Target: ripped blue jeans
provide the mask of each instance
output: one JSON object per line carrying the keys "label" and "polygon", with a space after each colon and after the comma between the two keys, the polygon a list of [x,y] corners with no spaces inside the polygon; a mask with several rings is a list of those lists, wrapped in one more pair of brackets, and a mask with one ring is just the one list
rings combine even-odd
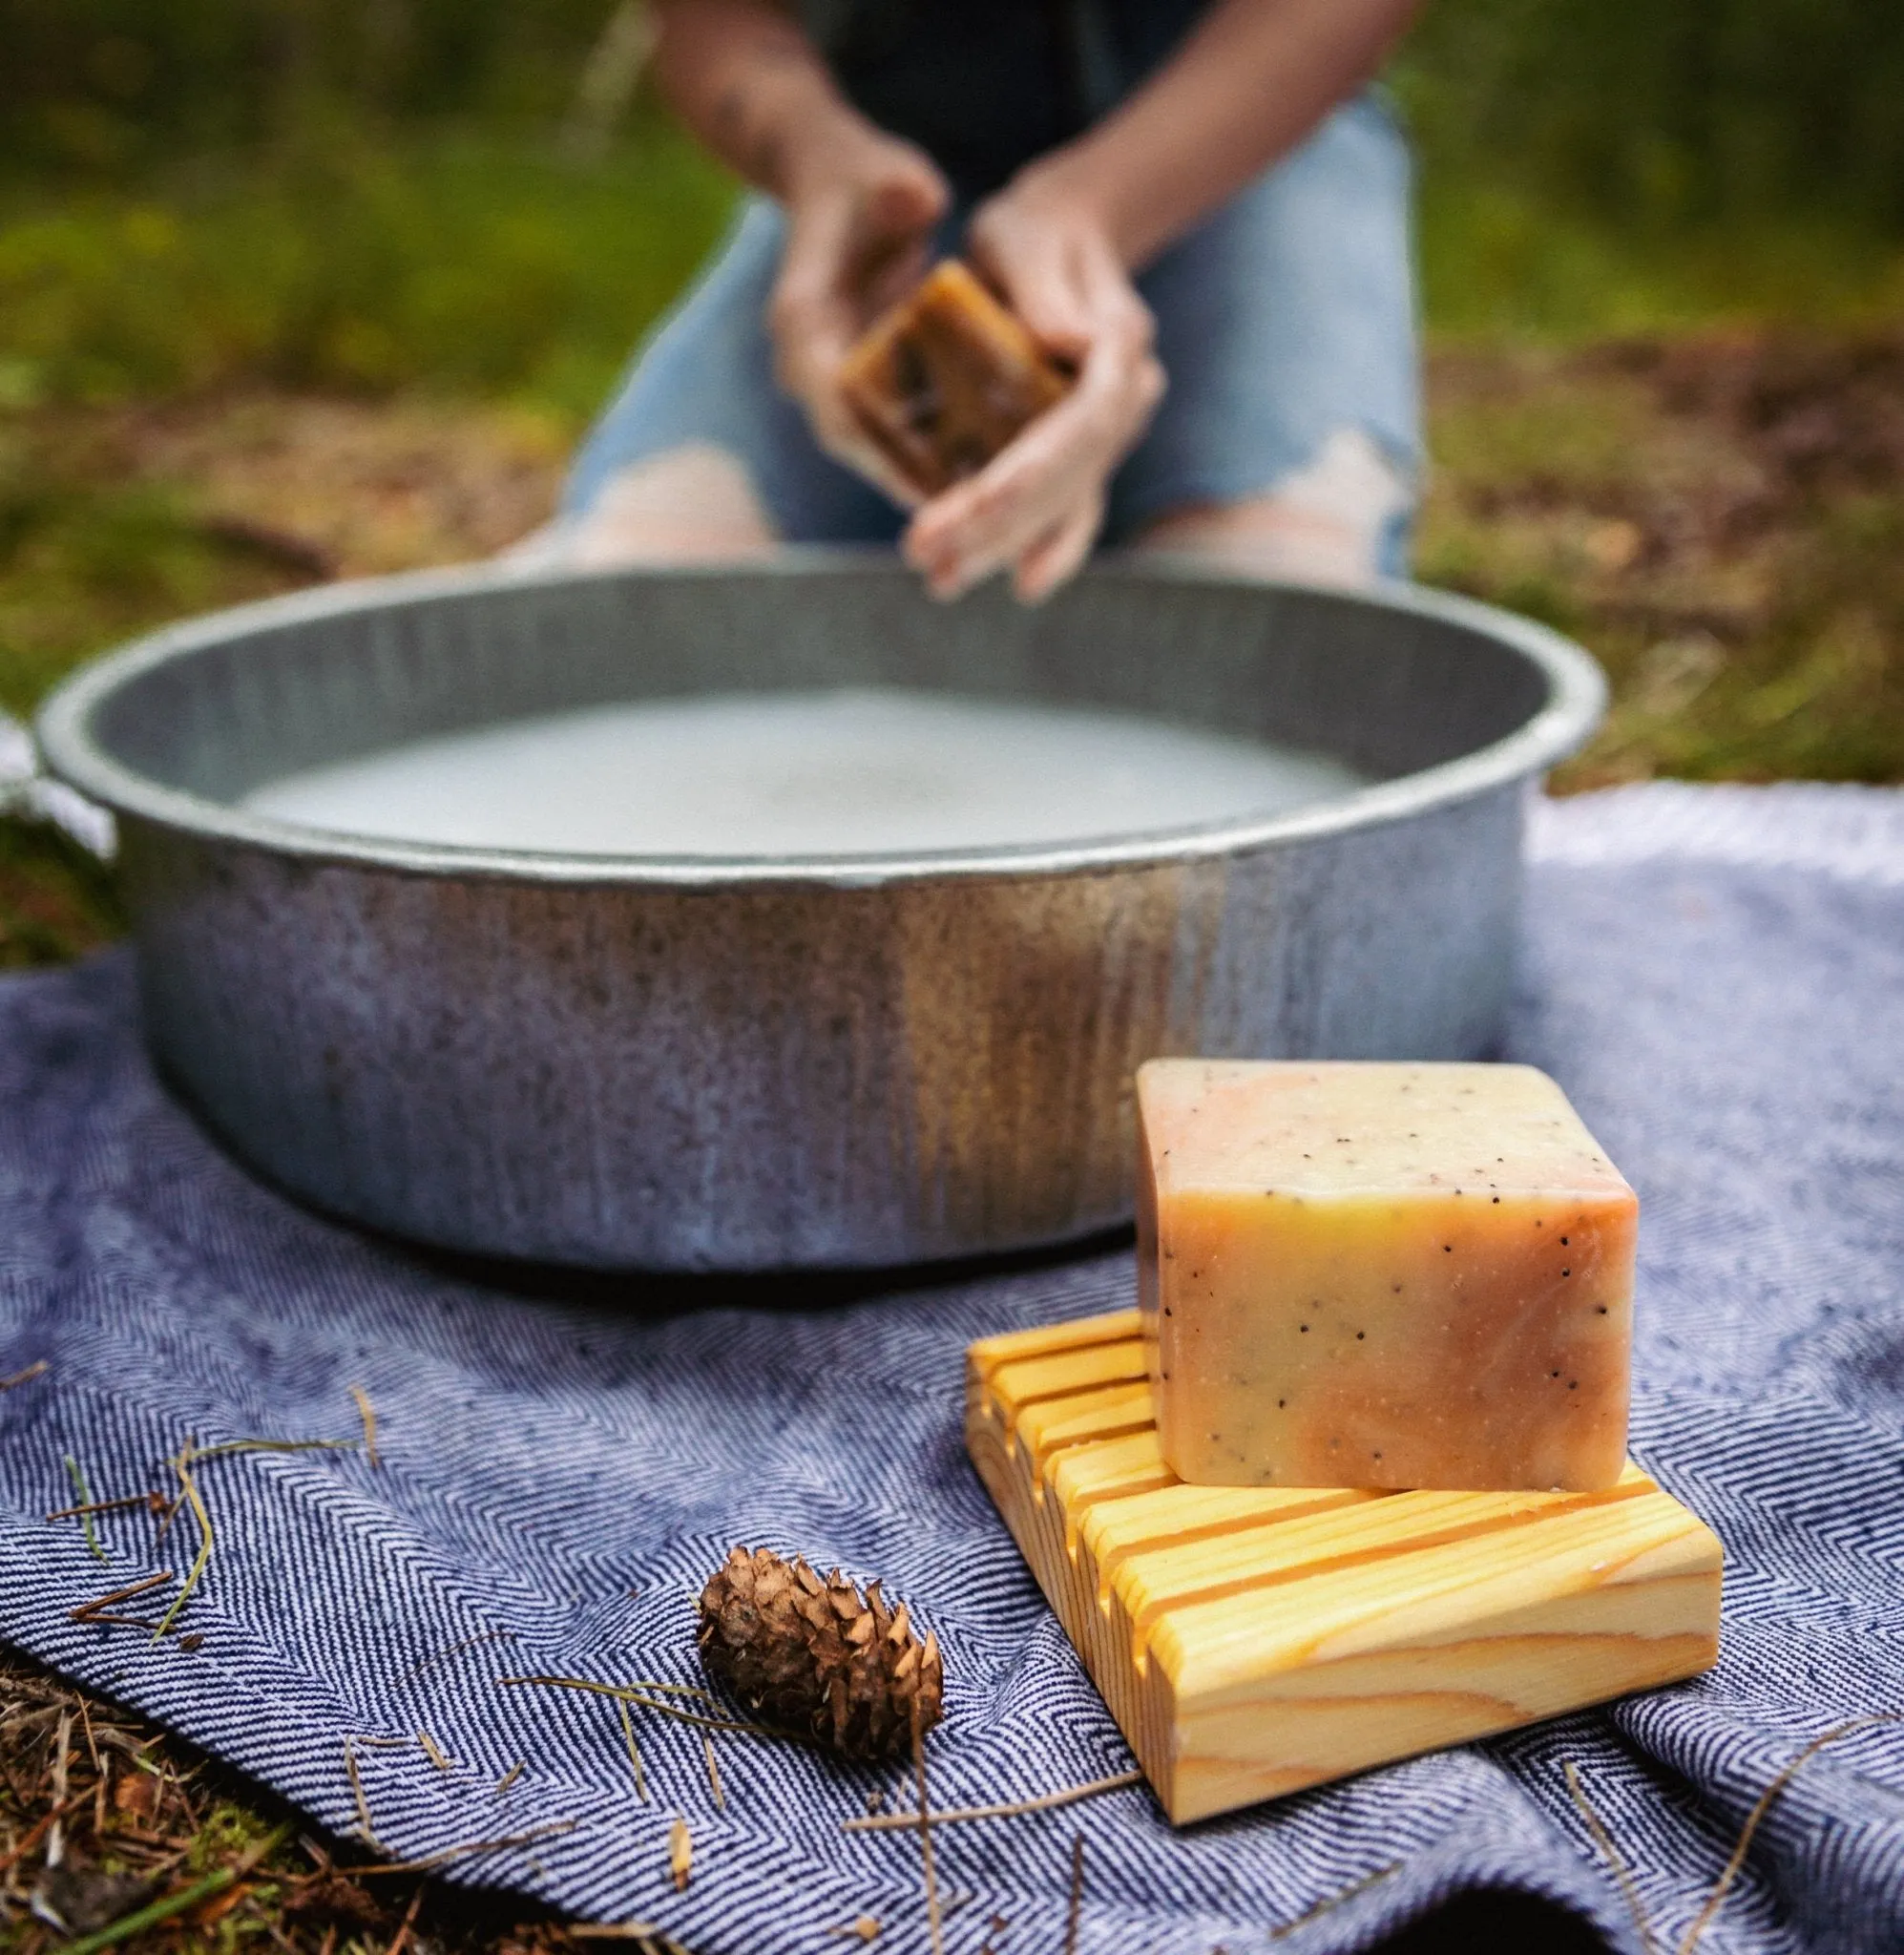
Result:
{"label": "ripped blue jeans", "polygon": [[[1155,316],[1168,390],[1145,435],[1113,477],[1103,544],[1117,547],[1172,510],[1240,502],[1330,470],[1345,437],[1357,437],[1395,485],[1381,513],[1376,569],[1402,576],[1420,459],[1419,384],[1410,227],[1411,172],[1407,144],[1381,100],[1367,94],[1336,110],[1305,142],[1155,261],[1137,281]],[[817,447],[799,407],[777,389],[765,319],[783,244],[784,217],[772,201],[746,199],[724,243],[701,277],[643,344],[617,395],[578,451],[563,494],[562,519],[582,518],[608,484],[631,465],[688,445],[712,444],[738,458],[780,536],[791,542],[885,542],[896,538],[905,518],[892,503]]]}

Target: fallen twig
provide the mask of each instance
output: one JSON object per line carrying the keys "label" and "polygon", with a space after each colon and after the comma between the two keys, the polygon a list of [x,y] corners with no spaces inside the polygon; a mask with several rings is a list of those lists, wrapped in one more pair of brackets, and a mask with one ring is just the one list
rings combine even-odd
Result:
{"label": "fallen twig", "polygon": [[[61,1707],[53,1749],[51,1794],[56,1813],[67,1804],[69,1765],[68,1761],[72,1729],[72,1708],[68,1705]],[[64,1856],[63,1820],[56,1816],[47,1837],[46,1864],[49,1868],[57,1867]]]}
{"label": "fallen twig", "polygon": [[522,1775],[526,1767],[526,1761],[518,1760],[500,1777],[493,1789],[493,1796],[499,1797],[506,1793]]}
{"label": "fallen twig", "polygon": [[703,1729],[701,1733],[706,1767],[716,1809],[724,1812],[724,1794],[710,1733]]}
{"label": "fallen twig", "polygon": [[374,1469],[381,1465],[377,1445],[377,1417],[364,1386],[354,1384],[349,1387],[350,1394],[358,1408],[364,1426],[364,1445],[367,1463]]}
{"label": "fallen twig", "polygon": [[418,1740],[428,1758],[438,1770],[446,1773],[451,1770],[451,1762],[427,1731],[419,1730],[416,1734]]}
{"label": "fallen twig", "polygon": [[351,1739],[347,1736],[344,1742],[345,1763],[358,1811],[360,1832],[366,1843],[374,1851],[381,1853],[385,1850],[374,1830]]}
{"label": "fallen twig", "polygon": [[84,1803],[84,1795],[78,1795],[52,1808],[43,1815],[0,1860],[0,1874],[6,1874],[22,1859],[34,1850],[52,1827],[67,1813]]}
{"label": "fallen twig", "polygon": [[576,1820],[566,1820],[547,1823],[517,1834],[461,1842],[408,1860],[374,1862],[334,1869],[339,1875],[362,1878],[429,1872],[455,1859],[525,1846],[575,1830]]}
{"label": "fallen twig", "polygon": [[213,1545],[212,1522],[190,1470],[195,1442],[189,1438],[171,1462],[183,1489],[183,1496],[189,1503],[199,1529],[199,1546],[180,1588],[154,1631],[152,1640],[156,1643],[162,1638],[191,1595],[208,1564]]}
{"label": "fallen twig", "polygon": [[1269,1929],[1269,1937],[1272,1941],[1284,1939],[1319,1917],[1337,1908],[1400,1871],[1400,1864],[1396,1863],[1374,1872],[1326,1897],[1290,1921]]}
{"label": "fallen twig", "polygon": [[911,1735],[918,1801],[917,1818],[929,1926],[932,1955],[943,1955],[943,1935],[931,1832],[931,1820],[925,1751],[917,1706],[915,1701],[911,1718]]}
{"label": "fallen twig", "polygon": [[46,1373],[49,1368],[49,1360],[37,1360],[16,1373],[0,1380],[0,1393],[10,1391]]}
{"label": "fallen twig", "polygon": [[632,1686],[613,1686],[585,1679],[538,1674],[496,1679],[499,1686],[535,1685],[578,1690],[620,1699],[707,1730],[783,1737],[792,1735],[763,1725],[702,1716],[647,1696]]}
{"label": "fallen twig", "polygon": [[163,1512],[168,1504],[164,1497],[156,1491],[101,1501],[87,1501],[82,1503],[47,1513],[43,1518],[49,1523],[61,1520],[99,1514],[137,1506],[144,1506],[155,1515]]}
{"label": "fallen twig", "polygon": [[[935,1825],[1017,1816],[1060,1807],[1081,1799],[1137,1785],[1144,1779],[1141,1770],[1134,1770],[1026,1799],[973,1807],[934,1810],[931,1822]],[[907,1813],[849,1818],[841,1822],[843,1832],[866,1832],[916,1829],[920,1823],[917,1814]]]}
{"label": "fallen twig", "polygon": [[643,1803],[647,1803],[647,1793],[642,1761],[626,1701],[617,1699],[617,1710],[634,1775],[638,1797]]}
{"label": "fallen twig", "polygon": [[1084,1839],[1080,1832],[1074,1840],[1066,1936],[1064,1945],[1064,1955],[1076,1955],[1080,1918],[1083,1888]]}
{"label": "fallen twig", "polygon": [[81,1506],[76,1510],[81,1521],[83,1536],[86,1545],[94,1558],[102,1563],[109,1559],[98,1539],[93,1519],[93,1497],[83,1469],[73,1455],[66,1454],[64,1461],[70,1481]]}
{"label": "fallen twig", "polygon": [[683,1818],[677,1815],[671,1825],[668,1841],[668,1855],[670,1874],[677,1891],[685,1891],[691,1878],[693,1855],[691,1834]]}
{"label": "fallen twig", "polygon": [[[211,1518],[191,1470],[198,1461],[250,1453],[287,1454],[318,1450],[355,1450],[358,1440],[282,1440],[249,1438],[200,1447],[189,1436],[179,1452],[168,1461],[181,1483],[181,1501],[189,1503],[199,1530],[199,1544],[180,1590],[153,1634],[155,1643],[163,1637],[192,1594],[209,1563],[214,1544]],[[161,1539],[177,1510],[177,1503],[158,1531]]]}
{"label": "fallen twig", "polygon": [[115,1590],[80,1605],[70,1611],[70,1620],[84,1622],[96,1617],[98,1611],[133,1598],[177,1577],[171,1569],[158,1571]]}
{"label": "fallen twig", "polygon": [[408,1674],[413,1677],[419,1674],[431,1664],[464,1652],[470,1650],[493,1641],[516,1640],[518,1632],[511,1629],[500,1629],[478,1633],[442,1650],[430,1652],[414,1664]]}
{"label": "fallen twig", "polygon": [[192,1447],[192,1457],[199,1461],[250,1453],[290,1454],[319,1450],[357,1450],[362,1442],[356,1440],[327,1440],[320,1439],[290,1440],[248,1438],[218,1443],[204,1448]]}
{"label": "fallen twig", "polygon": [[1630,1873],[1611,1836],[1589,1800],[1576,1765],[1570,1758],[1564,1762],[1564,1776],[1570,1797],[1617,1881],[1635,1924],[1644,1955],[1655,1955],[1656,1944],[1642,1902]]}
{"label": "fallen twig", "polygon": [[1752,1838],[1774,1800],[1806,1763],[1822,1749],[1857,1730],[1904,1720],[1904,1712],[1859,1715],[1832,1727],[1807,1744],[1771,1780],[1749,1812],[1732,1854],[1702,1909],[1680,1943],[1676,1955],[1691,1955],[1744,1865]]}
{"label": "fallen twig", "polygon": [[408,1943],[424,1896],[425,1888],[420,1884],[412,1896],[408,1907],[397,1931],[387,1948],[387,1955],[400,1955]]}
{"label": "fallen twig", "polygon": [[623,1940],[646,1944],[668,1954],[680,1955],[680,1945],[653,1923],[636,1921],[617,1923],[569,1923],[562,1932],[573,1940]]}

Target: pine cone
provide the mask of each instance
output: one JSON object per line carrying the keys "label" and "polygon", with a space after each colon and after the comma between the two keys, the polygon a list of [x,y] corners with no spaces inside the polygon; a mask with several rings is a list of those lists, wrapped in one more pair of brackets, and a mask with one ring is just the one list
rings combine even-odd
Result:
{"label": "pine cone", "polygon": [[708,1581],[700,1599],[699,1647],[708,1674],[761,1722],[807,1737],[853,1760],[910,1755],[915,1712],[921,1736],[941,1717],[944,1669],[935,1637],[930,1630],[922,1646],[912,1633],[905,1603],[889,1611],[875,1580],[864,1593],[835,1569],[824,1582],[801,1557],[789,1564],[768,1550],[737,1546]]}

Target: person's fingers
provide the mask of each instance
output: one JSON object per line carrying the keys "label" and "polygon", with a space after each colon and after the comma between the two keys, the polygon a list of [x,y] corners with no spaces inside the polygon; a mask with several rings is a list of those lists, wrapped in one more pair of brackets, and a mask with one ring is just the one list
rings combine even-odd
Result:
{"label": "person's fingers", "polygon": [[1097,315],[1082,271],[1067,251],[1028,250],[993,273],[1009,305],[1036,338],[1050,351],[1071,362],[1082,362],[1105,322]]}
{"label": "person's fingers", "polygon": [[1087,498],[1076,511],[1019,559],[1014,574],[1014,592],[1020,601],[1029,604],[1040,603],[1079,571],[1087,558],[1103,520],[1104,503],[1101,494]]}
{"label": "person's fingers", "polygon": [[942,175],[923,155],[906,160],[873,185],[865,204],[865,223],[871,236],[912,237],[934,229],[951,205],[951,190]]}
{"label": "person's fingers", "polygon": [[905,537],[905,554],[937,595],[954,595],[1025,555],[1086,495],[1100,494],[1105,477],[1140,433],[1162,392],[1163,371],[1147,349],[1148,330],[1133,323],[1119,335],[1107,335],[1094,347],[1073,393],[1033,423],[980,473],[933,499],[916,515]]}
{"label": "person's fingers", "polygon": [[869,321],[913,284],[925,270],[931,228],[950,202],[950,190],[930,158],[893,143],[876,172],[806,202],[796,212],[767,313],[776,376],[783,389],[803,406],[821,448],[908,509],[917,507],[924,497],[870,437],[843,395],[839,378],[850,349]]}
{"label": "person's fingers", "polygon": [[1088,350],[1095,330],[1093,284],[1085,261],[1089,247],[1077,239],[1025,219],[1008,204],[990,206],[980,212],[968,231],[968,251],[973,263],[1032,332],[1050,350],[1069,359],[1081,360]]}

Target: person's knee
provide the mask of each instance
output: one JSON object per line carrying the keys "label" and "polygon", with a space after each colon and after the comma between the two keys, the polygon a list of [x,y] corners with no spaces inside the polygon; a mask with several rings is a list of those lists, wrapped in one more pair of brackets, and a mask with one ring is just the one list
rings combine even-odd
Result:
{"label": "person's knee", "polygon": [[1384,573],[1388,541],[1413,503],[1412,488],[1400,468],[1362,431],[1343,428],[1326,438],[1310,460],[1259,494],[1225,502],[1196,503],[1168,510],[1146,525],[1134,542],[1138,550],[1175,553],[1244,573],[1354,586],[1369,583]]}
{"label": "person's knee", "polygon": [[712,443],[696,442],[643,457],[612,474],[585,510],[554,519],[506,554],[524,566],[604,570],[647,562],[720,561],[758,557],[776,548],[779,536],[743,463],[729,451]]}

